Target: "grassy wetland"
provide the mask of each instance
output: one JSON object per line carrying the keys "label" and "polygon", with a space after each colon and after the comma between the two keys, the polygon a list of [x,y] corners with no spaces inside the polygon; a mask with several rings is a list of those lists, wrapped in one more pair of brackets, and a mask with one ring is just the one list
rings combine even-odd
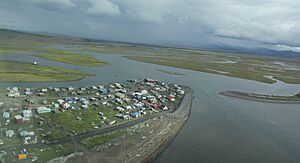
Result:
{"label": "grassy wetland", "polygon": [[[0,60],[2,55],[15,54],[29,55],[53,61],[83,66],[100,67],[110,65],[106,61],[100,60],[89,54],[91,52],[111,54],[119,54],[129,59],[156,64],[199,71],[257,81],[265,83],[275,83],[277,79],[286,83],[295,84],[300,84],[300,65],[298,60],[291,60],[272,57],[265,57],[225,52],[219,52],[204,50],[199,50],[183,49],[159,47],[153,47],[121,43],[89,41],[83,39],[70,37],[46,36],[1,30],[0,31],[1,36],[0,41]],[[42,81],[61,81],[61,77],[55,77],[47,79],[44,78]],[[70,79],[66,79],[66,81],[82,78],[77,76],[72,75]],[[63,48],[54,48],[50,46],[54,44],[62,45]],[[19,72],[16,76],[22,76]]]}
{"label": "grassy wetland", "polygon": [[77,71],[69,70],[61,68],[57,68],[39,65],[34,65],[29,63],[25,63],[12,61],[2,61],[4,60],[0,61],[0,82],[37,82],[58,81],[71,81],[78,80],[82,79],[87,76],[92,76],[92,74],[89,74]]}
{"label": "grassy wetland", "polygon": [[18,62],[4,59],[4,56],[13,54],[16,55],[25,55],[32,56],[49,60],[59,62],[83,66],[88,66],[99,67],[108,65],[110,64],[102,60],[96,58],[91,55],[84,53],[78,53],[68,49],[54,48],[50,45],[57,44],[71,44],[75,42],[80,42],[81,39],[46,36],[25,33],[6,30],[0,30],[0,82],[30,82],[71,81],[80,80],[88,76],[93,76],[93,74],[86,73],[75,70],[71,70],[63,68],[59,68],[50,66],[38,65],[33,65],[34,60],[32,60],[32,63],[24,62]]}
{"label": "grassy wetland", "polygon": [[84,46],[77,48],[77,50],[84,51],[89,51],[101,53],[107,53],[120,54],[129,59],[145,62],[181,68],[222,75],[257,81],[267,83],[275,83],[276,81],[265,76],[271,76],[286,83],[296,84],[300,84],[300,72],[299,61],[290,61],[292,60],[279,61],[284,64],[278,64],[278,58],[274,57],[264,57],[245,55],[240,55],[235,53],[223,52],[217,52],[205,50],[191,50],[185,49],[163,48],[159,48],[140,46],[124,46],[126,45],[119,46],[113,45],[105,46],[101,45],[101,46],[92,45],[90,46]]}

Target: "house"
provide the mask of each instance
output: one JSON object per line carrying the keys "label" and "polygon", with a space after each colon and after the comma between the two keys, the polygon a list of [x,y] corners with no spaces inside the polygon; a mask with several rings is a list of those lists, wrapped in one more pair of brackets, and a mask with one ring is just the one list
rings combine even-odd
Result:
{"label": "house", "polygon": [[116,122],[116,120],[112,121],[108,124],[110,125],[114,125]]}
{"label": "house", "polygon": [[71,106],[69,103],[63,103],[62,106],[62,108],[67,109]]}
{"label": "house", "polygon": [[138,118],[140,115],[140,113],[138,112],[134,112],[130,113],[130,116],[134,118]]}
{"label": "house", "polygon": [[117,92],[116,94],[115,92],[115,97],[122,99],[125,98],[125,94]]}
{"label": "house", "polygon": [[133,105],[138,108],[142,107],[144,104],[139,102],[140,103],[134,103]]}
{"label": "house", "polygon": [[44,105],[45,105],[49,102],[47,100],[43,100],[42,103]]}
{"label": "house", "polygon": [[16,124],[21,124],[25,121],[23,121],[23,117],[20,115],[16,115],[15,117],[14,115],[16,122]]}
{"label": "house", "polygon": [[144,79],[144,82],[148,83],[146,82],[151,83],[157,83],[158,81],[159,80],[148,79]]}
{"label": "house", "polygon": [[126,108],[126,110],[129,110],[133,108],[129,105],[127,105]]}
{"label": "house", "polygon": [[157,103],[157,101],[155,97],[153,96],[147,96],[147,100],[151,103]]}
{"label": "house", "polygon": [[122,89],[124,87],[119,83],[114,83],[115,85],[118,89]]}
{"label": "house", "polygon": [[141,94],[144,95],[148,94],[148,91],[147,90],[143,90],[142,89]]}
{"label": "house", "polygon": [[35,133],[32,131],[29,132],[25,130],[24,130],[19,133],[21,137],[31,136],[35,136]]}
{"label": "house", "polygon": [[65,100],[59,99],[57,100],[58,104],[63,104],[65,102],[63,101]]}
{"label": "house", "polygon": [[16,97],[20,96],[20,93],[17,91],[13,91],[11,90],[8,94],[7,92],[7,96],[10,97]]}
{"label": "house", "polygon": [[35,102],[31,99],[25,99],[25,102],[27,102],[31,104],[33,104]]}
{"label": "house", "polygon": [[32,95],[33,93],[34,92],[27,91],[23,94],[28,95]]}
{"label": "house", "polygon": [[33,144],[37,143],[37,137],[36,137],[34,132],[32,131],[29,132],[24,130],[25,131],[21,131],[20,134],[20,135],[23,139],[23,143],[26,144]]}
{"label": "house", "polygon": [[168,107],[164,105],[160,108],[162,108],[162,110],[168,110]]}
{"label": "house", "polygon": [[177,93],[181,94],[182,96],[185,92],[183,90],[179,89],[177,89]]}
{"label": "house", "polygon": [[138,92],[135,92],[131,94],[135,97],[142,96],[142,93]]}
{"label": "house", "polygon": [[103,112],[99,112],[98,115],[103,116],[104,116],[104,113]]}
{"label": "house", "polygon": [[108,92],[108,90],[104,88],[100,88],[99,91],[101,94],[107,94]]}
{"label": "house", "polygon": [[44,96],[46,94],[44,93],[39,93],[36,95],[40,96]]}
{"label": "house", "polygon": [[88,105],[82,105],[80,106],[84,109],[88,109]]}
{"label": "house", "polygon": [[13,136],[14,135],[14,131],[12,130],[7,130],[5,133],[6,137],[10,137],[9,138]]}
{"label": "house", "polygon": [[145,85],[147,86],[154,87],[156,85],[154,83],[146,82]]}
{"label": "house", "polygon": [[159,108],[159,104],[155,103],[156,104],[150,104],[150,106],[154,109],[158,109]]}
{"label": "house", "polygon": [[43,93],[47,93],[49,91],[46,89],[41,89],[42,94]]}
{"label": "house", "polygon": [[24,137],[29,135],[29,132],[24,130],[25,131],[22,131],[19,133],[21,137]]}
{"label": "house", "polygon": [[25,154],[19,154],[18,157],[19,160],[23,160],[27,158],[27,155]]}
{"label": "house", "polygon": [[119,113],[115,115],[116,117],[120,118],[124,117],[122,116],[124,115]]}
{"label": "house", "polygon": [[72,87],[68,87],[69,92],[70,91],[73,91],[75,89]]}
{"label": "house", "polygon": [[79,89],[82,91],[86,91],[87,89],[83,87]]}
{"label": "house", "polygon": [[0,107],[1,107],[5,104],[3,102],[0,102]]}
{"label": "house", "polygon": [[123,93],[127,93],[127,91],[124,87],[124,89],[120,89],[120,92]]}
{"label": "house", "polygon": [[118,98],[116,98],[116,102],[120,104],[123,104],[123,100]]}
{"label": "house", "polygon": [[80,102],[84,105],[89,105],[91,103],[87,100],[83,100]]}
{"label": "house", "polygon": [[37,110],[38,115],[39,114],[48,113],[52,112],[50,111],[52,110],[46,107],[38,107]]}
{"label": "house", "polygon": [[53,106],[54,109],[58,109],[59,108],[59,104],[58,103],[54,103]]}
{"label": "house", "polygon": [[30,135],[23,138],[23,143],[26,144],[33,144],[37,143],[37,137],[33,135]]}
{"label": "house", "polygon": [[107,119],[107,117],[103,116],[99,118],[103,119],[102,120],[102,121],[106,121]]}
{"label": "house", "polygon": [[120,112],[124,112],[125,110],[125,109],[119,106],[115,108],[117,109],[116,110]]}
{"label": "house", "polygon": [[129,98],[124,98],[124,101],[129,104],[131,101],[131,99]]}
{"label": "house", "polygon": [[14,91],[18,91],[19,90],[18,87],[14,87],[10,90]]}
{"label": "house", "polygon": [[172,102],[176,101],[175,100],[174,96],[170,96],[172,95],[168,96],[167,95],[167,99]]}
{"label": "house", "polygon": [[10,118],[10,113],[8,112],[3,112],[3,118]]}
{"label": "house", "polygon": [[32,111],[30,110],[23,110],[22,113],[23,113],[23,117],[28,117],[28,118],[32,117]]}
{"label": "house", "polygon": [[60,92],[60,89],[58,88],[54,88],[52,89],[56,92]]}
{"label": "house", "polygon": [[124,115],[123,118],[124,120],[128,120],[132,118],[128,115]]}
{"label": "house", "polygon": [[124,120],[128,120],[132,118],[128,115],[124,115],[120,114],[122,115],[118,117],[122,119]]}

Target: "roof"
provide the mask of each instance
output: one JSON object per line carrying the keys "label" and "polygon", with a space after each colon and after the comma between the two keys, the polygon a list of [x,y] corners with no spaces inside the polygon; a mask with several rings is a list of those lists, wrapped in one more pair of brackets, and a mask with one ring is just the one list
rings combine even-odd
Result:
{"label": "roof", "polygon": [[19,154],[18,156],[19,160],[22,160],[27,158],[27,155],[25,154]]}
{"label": "roof", "polygon": [[14,133],[14,131],[12,130],[8,130],[7,129],[6,134],[13,135]]}
{"label": "roof", "polygon": [[21,119],[24,118],[20,115],[17,115],[16,114],[15,119]]}
{"label": "roof", "polygon": [[9,118],[10,117],[10,113],[8,112],[3,112],[3,117],[5,118]]}
{"label": "roof", "polygon": [[31,110],[24,110],[22,111],[24,116],[31,116],[32,112]]}
{"label": "roof", "polygon": [[129,115],[133,116],[137,116],[141,114],[138,112],[133,112]]}

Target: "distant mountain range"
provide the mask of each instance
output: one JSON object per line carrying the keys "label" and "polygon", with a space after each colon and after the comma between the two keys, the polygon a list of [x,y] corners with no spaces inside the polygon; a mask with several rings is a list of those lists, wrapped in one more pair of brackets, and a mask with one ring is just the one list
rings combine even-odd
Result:
{"label": "distant mountain range", "polygon": [[229,46],[216,46],[215,49],[218,50],[230,52],[246,53],[247,54],[260,55],[277,57],[290,58],[295,58],[300,59],[300,54],[299,52],[291,51],[279,51],[271,49],[265,48],[248,48]]}
{"label": "distant mountain range", "polygon": [[[279,51],[271,49],[265,48],[247,48],[234,46],[218,45],[214,45],[207,47],[202,47],[182,46],[178,45],[169,43],[163,44],[158,45],[154,43],[152,44],[137,43],[129,42],[116,41],[106,40],[97,39],[83,38],[79,38],[88,42],[97,42],[102,43],[106,42],[122,44],[132,46],[144,46],[161,47],[182,48],[203,50],[216,51],[235,53],[244,54],[251,54],[261,56],[268,56],[286,58],[293,58],[300,59],[300,54],[299,52],[291,51]],[[27,35],[31,35],[51,37],[72,38],[78,38],[80,37],[76,37],[59,34],[55,33],[43,32],[37,32],[19,31],[7,29],[1,29],[0,27],[0,34],[4,32]]]}

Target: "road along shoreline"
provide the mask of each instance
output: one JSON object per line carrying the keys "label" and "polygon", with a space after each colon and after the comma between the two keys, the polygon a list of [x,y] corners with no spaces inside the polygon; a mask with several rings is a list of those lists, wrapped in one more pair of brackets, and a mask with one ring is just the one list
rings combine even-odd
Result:
{"label": "road along shoreline", "polygon": [[242,92],[238,91],[222,91],[218,94],[225,96],[236,98],[246,100],[260,102],[269,103],[286,104],[300,104],[300,97],[292,96],[274,96],[259,94]]}
{"label": "road along shoreline", "polygon": [[191,113],[192,104],[193,96],[193,91],[189,87],[185,87],[185,92],[186,92],[180,103],[175,111],[164,115],[163,121],[161,125],[160,129],[157,130],[155,135],[144,143],[142,145],[130,147],[133,149],[127,151],[132,151],[127,153],[127,155],[134,156],[136,156],[137,153],[135,149],[143,148],[144,149],[143,153],[138,153],[139,157],[130,157],[132,158],[126,161],[131,162],[150,162],[157,158],[157,156],[166,149],[178,134],[180,132],[184,125],[187,121]]}
{"label": "road along shoreline", "polygon": [[176,121],[177,124],[176,124],[174,129],[169,133],[166,136],[157,147],[154,151],[150,152],[148,152],[148,155],[140,160],[138,161],[143,162],[151,162],[157,158],[161,152],[162,152],[171,144],[174,139],[179,133],[183,127],[186,123],[191,114],[192,102],[193,98],[193,91],[189,87],[185,87],[185,91],[186,91],[185,95],[181,101],[181,102],[177,109],[172,113],[167,114],[166,117],[170,122],[175,121]]}

